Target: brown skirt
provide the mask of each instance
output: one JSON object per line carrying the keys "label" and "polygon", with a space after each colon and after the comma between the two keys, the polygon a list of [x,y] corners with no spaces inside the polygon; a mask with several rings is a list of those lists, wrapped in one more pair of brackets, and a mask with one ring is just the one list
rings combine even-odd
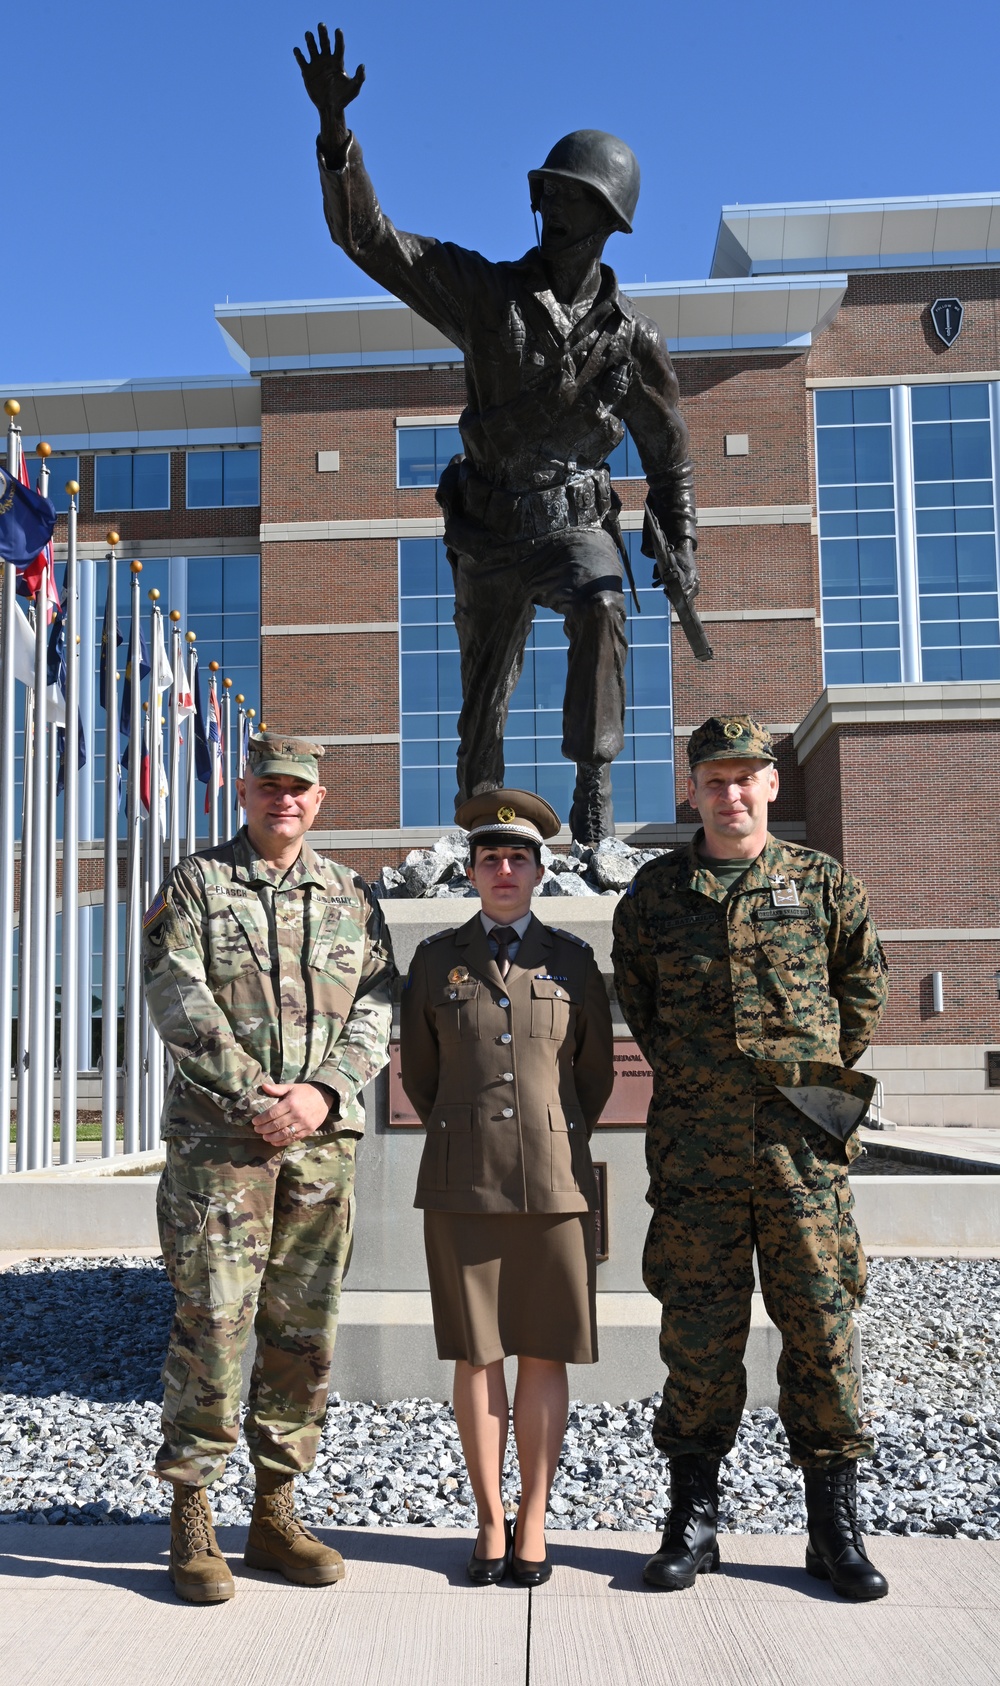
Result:
{"label": "brown skirt", "polygon": [[424,1210],[424,1234],[438,1356],[443,1359],[463,1359],[477,1367],[514,1355],[578,1364],[597,1362],[596,1275],[593,1214],[589,1213],[506,1215]]}

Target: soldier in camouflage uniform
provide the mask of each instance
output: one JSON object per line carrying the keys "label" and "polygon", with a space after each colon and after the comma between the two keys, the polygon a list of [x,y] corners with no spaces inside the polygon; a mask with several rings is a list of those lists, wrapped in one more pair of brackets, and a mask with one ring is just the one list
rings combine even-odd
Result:
{"label": "soldier in camouflage uniform", "polygon": [[852,1068],[869,1043],[886,1000],[887,968],[862,885],[831,857],[772,837],[766,810],[777,794],[778,778],[770,734],[748,717],[710,718],[689,740],[689,799],[704,823],[690,845],[642,866],[615,913],[613,959],[619,1002],[654,1076],[646,1148],[653,1212],[644,1253],[644,1281],[662,1305],[660,1353],[669,1370],[652,1437],[671,1463],[672,1503],[661,1549],[643,1570],[648,1583],[668,1590],[692,1585],[697,1573],[715,1567],[719,1462],[733,1446],[747,1393],[743,1355],[749,1331],[756,1254],[765,1305],[784,1340],[778,1371],[780,1412],[794,1462],[804,1468],[809,1526],[807,1568],[851,1599],[882,1597],[888,1586],[867,1558],[856,1520],[856,1460],[874,1449],[861,1417],[859,1380],[853,1365],[853,1308],[864,1294],[866,1267],[853,1216],[847,1167],[860,1149],[853,1131],[868,1108],[875,1080]]}
{"label": "soldier in camouflage uniform", "polygon": [[324,1419],[343,1274],[351,1242],[356,1141],[365,1128],[361,1088],[385,1065],[391,1018],[392,963],[379,911],[353,871],[317,855],[303,840],[326,793],[318,779],[322,746],[270,732],[251,740],[245,780],[236,784],[248,821],[232,841],[182,860],[167,878],[143,920],[144,979],[150,1015],[175,1064],[162,1116],[167,1162],[158,1193],[158,1229],[176,1306],[164,1372],[163,1439],[155,1468],[173,1484],[170,1572],[179,1596],[191,1602],[216,1602],[233,1596],[233,1580],[215,1540],[205,1488],[221,1475],[239,1432],[241,1357],[252,1325],[257,1343],[245,1428],[256,1475],[256,1495],[245,1561],[305,1585],[329,1584],[343,1577],[342,1557],[309,1534],[294,1517],[293,1478],[313,1465]]}

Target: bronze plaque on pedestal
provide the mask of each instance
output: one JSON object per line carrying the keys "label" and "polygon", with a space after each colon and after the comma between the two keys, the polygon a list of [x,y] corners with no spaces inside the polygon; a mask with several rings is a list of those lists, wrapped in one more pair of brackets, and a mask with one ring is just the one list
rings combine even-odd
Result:
{"label": "bronze plaque on pedestal", "polygon": [[[597,1128],[641,1126],[645,1124],[652,1091],[652,1074],[633,1040],[616,1040],[614,1046],[615,1082],[611,1097]],[[389,1074],[389,1127],[409,1129],[422,1127],[403,1089],[400,1077],[399,1042],[390,1043]]]}

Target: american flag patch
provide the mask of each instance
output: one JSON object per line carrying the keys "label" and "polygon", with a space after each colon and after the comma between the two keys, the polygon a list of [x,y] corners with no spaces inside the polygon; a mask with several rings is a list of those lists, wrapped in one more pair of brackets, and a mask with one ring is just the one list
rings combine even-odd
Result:
{"label": "american flag patch", "polygon": [[158,917],[168,909],[164,894],[161,890],[154,899],[143,918],[143,931],[147,930],[151,925],[155,923]]}

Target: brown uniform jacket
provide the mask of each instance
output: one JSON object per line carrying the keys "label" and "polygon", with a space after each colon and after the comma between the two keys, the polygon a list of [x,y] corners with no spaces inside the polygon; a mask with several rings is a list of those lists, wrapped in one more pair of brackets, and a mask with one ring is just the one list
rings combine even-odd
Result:
{"label": "brown uniform jacket", "polygon": [[424,941],[414,956],[401,1006],[401,1066],[403,1086],[428,1131],[414,1200],[417,1208],[484,1213],[565,1213],[593,1209],[597,1200],[588,1139],[613,1088],[613,1030],[606,991],[590,948],[578,939],[532,918],[506,978],[502,980],[478,913],[463,926]]}

